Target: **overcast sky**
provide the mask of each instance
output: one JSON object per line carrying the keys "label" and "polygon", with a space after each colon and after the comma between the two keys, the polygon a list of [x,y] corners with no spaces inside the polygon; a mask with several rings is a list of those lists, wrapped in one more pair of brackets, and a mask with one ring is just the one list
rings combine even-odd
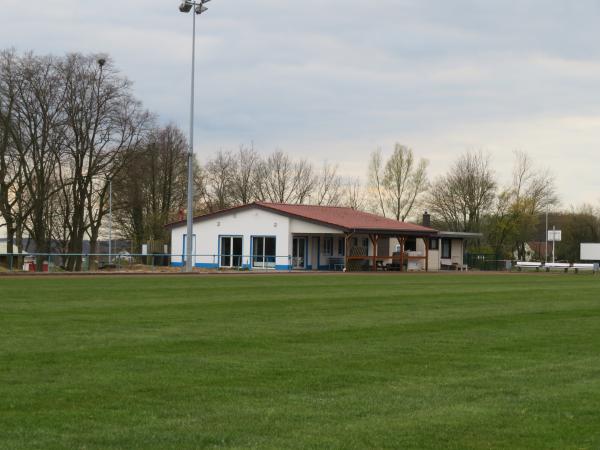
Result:
{"label": "overcast sky", "polygon": [[[527,151],[540,165],[550,167],[556,177],[564,206],[600,201],[600,2],[596,0],[306,0],[212,0],[198,22],[196,150],[202,160],[220,149],[232,149],[251,142],[264,154],[278,148],[313,160],[339,163],[343,173],[365,177],[369,153],[380,146],[388,154],[396,141],[413,148],[418,155],[429,159],[431,178],[444,172],[462,151],[480,149],[491,153],[499,179],[508,182],[514,150]],[[109,53],[123,73],[133,80],[136,95],[165,122],[174,122],[187,131],[191,49],[191,17],[178,13],[178,0],[0,0],[0,46],[56,54],[73,51]]]}

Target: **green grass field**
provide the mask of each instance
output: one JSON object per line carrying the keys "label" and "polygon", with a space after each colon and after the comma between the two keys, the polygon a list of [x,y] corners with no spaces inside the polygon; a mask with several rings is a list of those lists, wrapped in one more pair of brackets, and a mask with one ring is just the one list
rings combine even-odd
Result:
{"label": "green grass field", "polygon": [[600,449],[600,276],[544,275],[400,275],[133,277],[63,278],[0,278],[0,449],[63,449],[330,448],[385,448],[454,449],[521,448]]}

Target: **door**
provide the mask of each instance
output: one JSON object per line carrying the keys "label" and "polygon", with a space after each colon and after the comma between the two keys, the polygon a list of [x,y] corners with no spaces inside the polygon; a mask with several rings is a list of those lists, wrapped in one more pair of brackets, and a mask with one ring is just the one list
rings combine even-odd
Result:
{"label": "door", "polygon": [[242,256],[242,237],[228,236],[222,236],[220,243],[220,267],[225,268],[235,268],[241,266]]}
{"label": "door", "polygon": [[300,237],[293,237],[293,244],[292,263],[293,269],[306,269],[306,238]]}
{"label": "door", "polygon": [[252,266],[259,268],[276,268],[276,238],[267,236],[257,236],[252,238]]}

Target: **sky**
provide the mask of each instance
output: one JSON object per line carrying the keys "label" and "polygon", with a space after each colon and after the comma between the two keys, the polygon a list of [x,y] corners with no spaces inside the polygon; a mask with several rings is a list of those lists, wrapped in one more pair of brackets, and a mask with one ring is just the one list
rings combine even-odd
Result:
{"label": "sky", "polygon": [[[265,155],[277,148],[319,164],[326,162],[338,164],[342,174],[365,178],[370,153],[379,147],[388,155],[396,142],[411,147],[417,156],[429,159],[431,180],[446,172],[460,154],[474,149],[490,153],[498,180],[508,184],[515,150],[527,152],[540,167],[549,168],[554,173],[563,207],[600,202],[600,2],[594,0],[319,0],[211,0],[208,12],[198,18],[195,151],[202,162],[219,150],[236,150],[241,145],[251,146]],[[189,97],[192,16],[179,13],[177,0],[69,0],[0,0],[0,46],[60,55],[67,52],[106,53],[133,83],[136,96],[165,123],[175,123],[187,132],[189,125]]]}

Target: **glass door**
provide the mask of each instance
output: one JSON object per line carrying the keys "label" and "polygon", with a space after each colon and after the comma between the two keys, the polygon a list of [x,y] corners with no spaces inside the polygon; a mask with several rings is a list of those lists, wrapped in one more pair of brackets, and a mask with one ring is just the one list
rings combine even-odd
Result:
{"label": "glass door", "polygon": [[220,267],[225,268],[235,268],[241,266],[243,246],[242,245],[242,237],[222,236],[220,244]]}
{"label": "glass door", "polygon": [[306,269],[306,238],[300,237],[293,238],[293,242],[292,265],[293,269]]}
{"label": "glass door", "polygon": [[252,266],[259,268],[274,268],[276,265],[276,241],[275,237],[266,237],[261,236],[252,238]]}

